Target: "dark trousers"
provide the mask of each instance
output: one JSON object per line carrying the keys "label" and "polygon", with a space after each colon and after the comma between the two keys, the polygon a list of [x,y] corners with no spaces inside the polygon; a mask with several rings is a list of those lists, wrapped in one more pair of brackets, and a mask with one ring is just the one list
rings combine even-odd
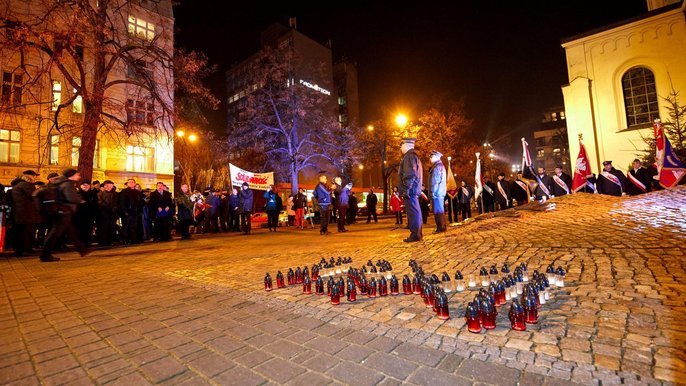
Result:
{"label": "dark trousers", "polygon": [[79,211],[87,211],[87,209],[79,208],[74,218],[75,226],[76,232],[77,230],[77,235],[83,244],[87,246],[90,246],[92,242],[92,236],[95,223],[95,219],[92,213],[82,213]]}
{"label": "dark trousers", "polygon": [[112,245],[116,238],[116,218],[114,214],[106,213],[99,216],[97,220],[97,227],[98,245]]}
{"label": "dark trousers", "polygon": [[274,229],[275,231],[278,226],[278,218],[279,212],[277,211],[267,211],[267,215],[268,225],[269,229]]}
{"label": "dark trousers", "polygon": [[429,208],[427,207],[422,207],[421,210],[422,222],[423,224],[427,224],[428,220]]}
{"label": "dark trousers", "polygon": [[368,213],[367,220],[368,224],[371,220],[372,216],[373,216],[375,224],[376,223],[378,222],[376,210],[376,207],[367,207]]}
{"label": "dark trousers", "polygon": [[240,231],[240,217],[239,213],[235,210],[229,210],[228,215],[228,230],[231,231],[236,231],[236,232]]}
{"label": "dark trousers", "polygon": [[508,209],[512,207],[512,201],[506,202],[500,201],[502,202],[498,202],[498,210],[503,210]]}
{"label": "dark trousers", "polygon": [[240,214],[241,220],[241,225],[244,233],[246,234],[250,234],[251,230],[251,212],[244,212]]}
{"label": "dark trousers", "polygon": [[78,252],[82,252],[86,249],[78,238],[72,222],[73,213],[67,212],[58,214],[54,217],[54,221],[46,239],[45,244],[41,253],[41,259],[49,258],[52,251],[63,236],[66,236],[67,240],[74,244]]}
{"label": "dark trousers", "polygon": [[471,208],[470,203],[460,203],[460,210],[462,215],[462,219],[463,221],[468,218],[471,218]]}
{"label": "dark trousers", "polygon": [[36,224],[19,224],[15,223],[14,228],[16,232],[14,236],[18,238],[15,245],[15,255],[20,256],[26,253],[30,253],[32,251],[32,247],[36,232]]}
{"label": "dark trousers", "polygon": [[320,207],[320,234],[322,234],[328,232],[329,212],[328,207]]}
{"label": "dark trousers", "polygon": [[411,231],[410,238],[415,238],[422,239],[423,236],[422,231],[422,215],[418,197],[405,197],[405,207],[407,212],[407,216],[408,228]]}
{"label": "dark trousers", "polygon": [[460,209],[461,204],[459,203],[458,202],[457,198],[450,198],[450,196],[447,196],[448,200],[448,221],[451,222],[457,222],[459,221],[458,216]]}
{"label": "dark trousers", "polygon": [[123,217],[122,236],[122,241],[125,243],[137,243],[142,242],[142,239],[138,237],[140,233],[138,229],[142,223],[141,216],[137,214],[130,214],[130,215]]}
{"label": "dark trousers", "polygon": [[214,233],[218,232],[218,211],[211,212],[206,210],[205,215],[203,222],[203,233],[207,233],[209,232]]}
{"label": "dark trousers", "polygon": [[192,221],[193,220],[187,219],[182,219],[184,220],[179,220],[178,225],[178,230],[181,236],[181,239],[190,239],[191,237],[189,230],[190,225]]}
{"label": "dark trousers", "polygon": [[394,212],[396,217],[396,224],[402,224],[403,222],[403,217],[402,210]]}
{"label": "dark trousers", "polygon": [[337,227],[339,232],[345,230],[346,219],[347,215],[347,211],[348,207],[346,206],[339,206],[338,209]]}
{"label": "dark trousers", "polygon": [[171,220],[170,216],[159,216],[161,217],[156,217],[154,225],[155,239],[158,241],[167,241],[171,240]]}

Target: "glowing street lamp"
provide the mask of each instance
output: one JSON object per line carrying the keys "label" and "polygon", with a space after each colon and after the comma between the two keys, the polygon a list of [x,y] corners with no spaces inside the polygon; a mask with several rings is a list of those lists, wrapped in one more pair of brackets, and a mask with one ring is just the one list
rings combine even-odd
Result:
{"label": "glowing street lamp", "polygon": [[198,138],[196,134],[191,134],[188,136],[188,140],[191,142],[195,142]]}
{"label": "glowing street lamp", "polygon": [[404,128],[408,121],[408,120],[407,116],[401,113],[401,114],[396,115],[395,119],[395,123],[401,128]]}
{"label": "glowing street lamp", "polygon": [[374,126],[370,124],[370,125],[367,126],[367,130],[371,132],[374,131]]}
{"label": "glowing street lamp", "polygon": [[181,138],[183,138],[185,136],[185,132],[181,130],[177,130],[179,131],[176,131],[176,135]]}
{"label": "glowing street lamp", "polygon": [[364,165],[361,164],[358,166],[359,170],[363,170],[364,169]]}

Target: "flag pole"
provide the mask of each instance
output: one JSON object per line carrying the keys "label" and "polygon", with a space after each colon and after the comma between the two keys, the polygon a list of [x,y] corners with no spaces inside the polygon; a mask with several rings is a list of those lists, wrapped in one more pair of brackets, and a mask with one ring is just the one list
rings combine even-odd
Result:
{"label": "flag pole", "polygon": [[[480,163],[481,162],[477,162],[477,166],[479,169],[479,177],[480,181],[479,181],[482,186],[482,188],[480,194],[481,207],[482,213],[480,214],[484,214],[486,213],[485,210],[483,198],[483,184],[481,181],[482,178],[481,173],[481,167]],[[476,154],[477,160],[478,161],[480,160],[480,153],[477,152]]]}

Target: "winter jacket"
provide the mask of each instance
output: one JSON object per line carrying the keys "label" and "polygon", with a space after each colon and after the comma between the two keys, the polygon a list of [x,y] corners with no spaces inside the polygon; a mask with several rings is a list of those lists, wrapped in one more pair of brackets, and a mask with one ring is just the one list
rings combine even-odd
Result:
{"label": "winter jacket", "polygon": [[245,189],[240,191],[239,195],[240,199],[239,210],[240,213],[251,213],[253,209],[253,191],[249,189]]}
{"label": "winter jacket", "polygon": [[433,164],[430,169],[430,197],[435,200],[445,197],[446,193],[446,170],[442,162],[439,160]]}
{"label": "winter jacket", "polygon": [[326,211],[331,203],[331,195],[327,187],[324,184],[320,183],[316,186],[312,196],[316,197],[319,207]]}
{"label": "winter jacket", "polygon": [[178,220],[193,220],[193,211],[194,205],[190,199],[190,195],[186,195],[181,192],[180,194],[175,197],[175,202],[177,206],[177,214]]}
{"label": "winter jacket", "polygon": [[423,173],[422,164],[414,149],[410,149],[405,154],[402,159],[398,172],[400,182],[399,187],[399,191],[403,197],[418,197],[421,192],[421,188],[423,180]]}
{"label": "winter jacket", "polygon": [[401,207],[403,203],[403,198],[399,196],[400,195],[395,193],[391,195],[390,203],[391,209],[393,212],[397,212],[401,211]]}
{"label": "winter jacket", "polygon": [[40,219],[39,214],[35,206],[33,197],[32,195],[35,190],[35,184],[26,181],[22,181],[11,189],[12,198],[14,202],[14,221],[18,224],[33,224],[38,223]]}

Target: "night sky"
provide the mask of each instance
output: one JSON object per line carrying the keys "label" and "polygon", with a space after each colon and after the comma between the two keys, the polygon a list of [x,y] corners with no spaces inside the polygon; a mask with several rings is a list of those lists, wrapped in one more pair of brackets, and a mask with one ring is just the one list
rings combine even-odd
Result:
{"label": "night sky", "polygon": [[[483,139],[496,143],[502,135],[513,134],[515,138],[535,129],[543,111],[550,107],[564,105],[560,86],[567,83],[566,62],[559,40],[647,12],[645,0],[599,1],[582,0],[509,2],[452,2],[448,4],[416,3],[412,6],[389,2],[368,1],[358,5],[353,2],[322,2],[308,6],[285,3],[277,6],[264,2],[250,2],[228,11],[208,7],[209,1],[183,0],[175,8],[176,42],[178,46],[205,52],[220,71],[207,81],[218,97],[225,100],[224,71],[259,50],[260,32],[274,22],[288,23],[289,17],[296,17],[298,31],[321,43],[331,40],[335,59],[344,55],[357,62],[362,123],[383,116],[383,111],[398,109],[418,112],[428,97],[441,93],[457,98],[464,98],[468,114],[475,119],[475,129],[484,133]],[[222,110],[211,116],[213,127],[223,128],[225,118]],[[228,2],[230,8],[237,2]]]}

